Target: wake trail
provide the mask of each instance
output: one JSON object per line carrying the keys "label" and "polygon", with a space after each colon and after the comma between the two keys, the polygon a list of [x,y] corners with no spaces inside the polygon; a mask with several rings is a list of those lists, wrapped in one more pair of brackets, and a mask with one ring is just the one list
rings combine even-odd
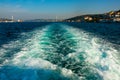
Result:
{"label": "wake trail", "polygon": [[[75,39],[75,36],[67,30],[64,26],[65,25],[63,25],[53,24],[55,25],[51,25],[44,35],[42,37],[40,41],[42,42],[40,43],[43,47],[42,48],[44,52],[43,53],[45,54],[44,59],[45,59],[51,62],[52,63],[64,68],[69,69],[74,73],[78,75],[81,78],[79,79],[84,79],[88,80],[92,78],[94,80],[102,80],[102,78],[95,70],[91,68],[90,64],[85,61],[84,52],[77,53],[78,47],[77,39]],[[77,54],[79,54],[75,57],[70,56],[75,53]]]}
{"label": "wake trail", "polygon": [[[119,71],[120,67],[119,60],[117,56],[119,52],[118,50],[114,49],[110,43],[102,39],[87,32],[74,27],[75,26],[68,26],[63,24],[59,24],[57,23],[55,24],[47,25],[42,28],[38,28],[35,30],[28,33],[21,33],[22,37],[19,40],[10,42],[10,43],[2,45],[2,47],[0,50],[2,53],[0,55],[2,58],[0,61],[2,61],[0,65],[0,80],[51,80],[100,80],[119,80],[120,78],[120,73]],[[8,53],[12,54],[12,56],[9,56]],[[15,48],[16,49],[18,50],[16,52]]]}

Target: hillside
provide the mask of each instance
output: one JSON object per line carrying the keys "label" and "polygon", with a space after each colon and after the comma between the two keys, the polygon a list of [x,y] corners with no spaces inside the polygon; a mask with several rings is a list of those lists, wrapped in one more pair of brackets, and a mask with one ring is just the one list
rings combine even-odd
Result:
{"label": "hillside", "polygon": [[91,14],[78,16],[64,20],[67,22],[120,22],[120,10],[117,11],[111,11],[107,13],[99,14]]}

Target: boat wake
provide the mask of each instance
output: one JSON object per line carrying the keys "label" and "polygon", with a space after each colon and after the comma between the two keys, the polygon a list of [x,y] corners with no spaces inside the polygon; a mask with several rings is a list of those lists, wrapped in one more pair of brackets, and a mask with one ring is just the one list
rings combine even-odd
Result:
{"label": "boat wake", "polygon": [[7,44],[3,44],[0,48],[0,76],[0,80],[120,80],[120,71],[119,57],[116,55],[120,52],[111,46],[112,44],[102,39],[87,32],[71,26],[69,26],[62,24],[52,24],[46,26],[41,29],[42,28],[38,28],[35,30],[30,32],[22,33],[21,34],[22,37],[15,41],[12,41]]}

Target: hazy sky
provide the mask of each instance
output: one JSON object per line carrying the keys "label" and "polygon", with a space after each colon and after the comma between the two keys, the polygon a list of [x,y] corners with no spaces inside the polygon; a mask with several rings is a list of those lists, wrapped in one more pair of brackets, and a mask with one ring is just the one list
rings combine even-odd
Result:
{"label": "hazy sky", "polygon": [[48,18],[55,19],[56,16],[61,19],[67,18],[79,15],[87,14],[102,13],[107,12],[113,10],[119,10],[120,8],[120,0],[0,0],[0,19],[2,16],[2,18],[6,17],[7,18],[11,18],[11,16],[14,16],[15,19],[39,19],[46,18],[44,19]]}

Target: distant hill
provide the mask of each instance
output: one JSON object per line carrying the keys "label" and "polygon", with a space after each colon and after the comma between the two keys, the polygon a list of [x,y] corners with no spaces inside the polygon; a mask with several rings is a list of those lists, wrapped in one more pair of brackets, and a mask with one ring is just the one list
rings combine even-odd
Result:
{"label": "distant hill", "polygon": [[120,10],[116,11],[111,11],[107,13],[101,14],[91,14],[78,16],[64,20],[64,21],[69,22],[109,22],[118,21],[119,23],[120,19]]}
{"label": "distant hill", "polygon": [[61,21],[63,20],[57,19],[59,20],[53,19],[34,19],[32,20],[26,20],[23,22],[52,22]]}

